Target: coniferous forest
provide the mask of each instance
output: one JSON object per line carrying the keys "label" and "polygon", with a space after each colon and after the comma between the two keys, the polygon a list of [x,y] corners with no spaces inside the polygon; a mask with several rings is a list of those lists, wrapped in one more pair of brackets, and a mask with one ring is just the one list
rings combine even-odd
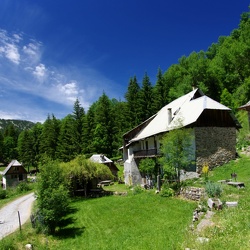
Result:
{"label": "coniferous forest", "polygon": [[91,155],[95,153],[101,153],[110,158],[120,158],[122,153],[118,151],[122,144],[122,135],[151,116],[168,103],[192,90],[192,86],[198,87],[208,96],[232,109],[237,116],[238,107],[250,101],[250,11],[242,14],[238,28],[232,31],[229,36],[222,36],[205,51],[193,52],[187,56],[182,56],[177,63],[172,65],[165,71],[156,68],[157,81],[153,84],[146,72],[140,83],[136,76],[131,76],[123,101],[108,98],[108,93],[103,93],[96,102],[91,105],[87,111],[82,108],[80,102],[76,100],[71,113],[59,121],[53,114],[49,114],[43,124],[37,123],[30,129],[19,131],[11,124],[0,135],[0,162],[7,163],[13,159],[17,159],[27,166],[37,166],[45,156],[65,162],[70,161],[80,154]]}

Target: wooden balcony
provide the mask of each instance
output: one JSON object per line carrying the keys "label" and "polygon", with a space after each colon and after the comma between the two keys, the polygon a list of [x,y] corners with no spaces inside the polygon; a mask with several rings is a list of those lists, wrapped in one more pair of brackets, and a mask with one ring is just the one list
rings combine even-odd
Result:
{"label": "wooden balcony", "polygon": [[156,151],[158,150],[156,149],[147,149],[149,150],[144,150],[134,151],[134,158],[143,158],[152,157],[156,157],[160,155],[160,153]]}

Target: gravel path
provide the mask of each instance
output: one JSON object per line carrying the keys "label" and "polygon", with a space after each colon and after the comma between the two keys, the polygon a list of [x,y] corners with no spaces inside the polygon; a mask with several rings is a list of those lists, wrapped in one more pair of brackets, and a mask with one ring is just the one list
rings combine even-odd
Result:
{"label": "gravel path", "polygon": [[34,193],[33,193],[26,195],[19,198],[8,204],[1,209],[0,210],[0,240],[6,236],[12,233],[18,229],[19,227],[19,223],[18,212],[19,210],[21,224],[23,224],[29,219],[33,202],[35,201]]}

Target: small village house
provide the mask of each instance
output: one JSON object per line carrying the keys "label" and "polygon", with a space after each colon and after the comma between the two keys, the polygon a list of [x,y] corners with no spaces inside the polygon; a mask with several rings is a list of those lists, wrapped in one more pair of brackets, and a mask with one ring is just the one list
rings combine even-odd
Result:
{"label": "small village house", "polygon": [[164,134],[179,127],[190,128],[193,134],[192,153],[190,156],[190,162],[195,162],[188,171],[195,171],[199,173],[204,165],[208,164],[210,168],[221,165],[236,158],[236,132],[241,126],[233,114],[231,109],[219,103],[205,95],[200,89],[194,89],[189,93],[180,97],[165,106],[158,112],[147,120],[123,135],[123,140],[124,178],[126,184],[134,184],[132,185],[142,184],[142,177],[138,168],[140,160],[149,157],[153,158],[161,156],[160,147],[160,142]]}
{"label": "small village house", "polygon": [[27,172],[25,168],[16,160],[12,160],[2,173],[1,171],[2,177],[2,181],[3,189],[7,189],[7,187],[12,187],[17,185],[22,181],[26,181],[27,179]]}
{"label": "small village house", "polygon": [[94,162],[103,164],[107,166],[116,179],[117,179],[118,175],[118,171],[119,171],[115,164],[114,163],[114,162],[104,155],[102,154],[95,154],[90,157],[90,160]]}

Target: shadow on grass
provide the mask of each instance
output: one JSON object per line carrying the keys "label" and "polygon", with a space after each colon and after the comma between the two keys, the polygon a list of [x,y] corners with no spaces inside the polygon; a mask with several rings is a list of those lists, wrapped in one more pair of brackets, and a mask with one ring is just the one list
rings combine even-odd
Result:
{"label": "shadow on grass", "polygon": [[54,236],[60,239],[73,238],[77,236],[79,236],[83,234],[85,230],[85,227],[80,228],[72,227],[69,227],[65,228],[61,228],[59,231],[58,230]]}
{"label": "shadow on grass", "polygon": [[74,227],[74,222],[77,220],[73,218],[73,214],[75,214],[78,210],[77,208],[70,206],[68,210],[68,216],[61,220],[60,222],[58,231],[55,232],[54,236],[60,239],[73,238],[76,236],[79,236],[84,232],[85,228],[85,227],[80,228]]}

